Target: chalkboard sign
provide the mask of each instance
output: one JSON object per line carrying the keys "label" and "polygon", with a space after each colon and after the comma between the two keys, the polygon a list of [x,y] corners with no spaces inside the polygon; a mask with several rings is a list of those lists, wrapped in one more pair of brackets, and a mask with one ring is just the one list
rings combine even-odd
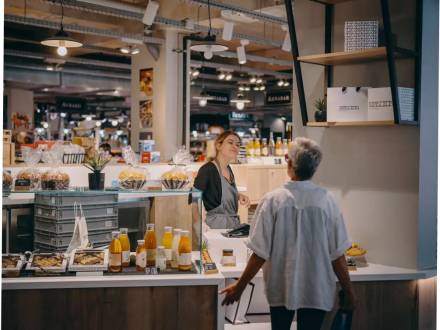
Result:
{"label": "chalkboard sign", "polygon": [[57,97],[56,100],[56,104],[57,110],[58,112],[73,113],[82,113],[86,111],[87,109],[86,99],[82,98],[68,97]]}
{"label": "chalkboard sign", "polygon": [[291,91],[278,91],[274,92],[268,92],[266,95],[266,105],[275,105],[290,104],[291,102]]}

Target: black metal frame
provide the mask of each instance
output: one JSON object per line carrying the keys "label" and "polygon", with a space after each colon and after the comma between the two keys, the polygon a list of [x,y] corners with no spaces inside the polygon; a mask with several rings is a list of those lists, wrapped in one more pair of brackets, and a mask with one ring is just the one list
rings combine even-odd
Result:
{"label": "black metal frame", "polygon": [[[392,39],[392,34],[390,14],[388,0],[381,0],[382,18],[386,48],[386,55],[393,106],[394,120],[395,124],[418,125],[419,121],[419,113],[421,58],[421,37],[422,15],[422,0],[416,0],[416,20],[415,51],[398,47],[394,43]],[[397,53],[414,58],[415,64],[415,79],[414,121],[401,120],[396,68],[395,61],[395,57]],[[292,4],[293,0],[285,0],[285,4],[291,44],[291,49],[295,71],[300,107],[302,118],[303,126],[307,126],[308,118],[301,67],[301,63],[298,59],[299,55]],[[334,12],[334,5],[321,0],[309,0],[325,6],[325,53],[330,53],[332,49],[332,31]],[[331,87],[333,83],[333,65],[325,65],[325,77],[327,87]]]}

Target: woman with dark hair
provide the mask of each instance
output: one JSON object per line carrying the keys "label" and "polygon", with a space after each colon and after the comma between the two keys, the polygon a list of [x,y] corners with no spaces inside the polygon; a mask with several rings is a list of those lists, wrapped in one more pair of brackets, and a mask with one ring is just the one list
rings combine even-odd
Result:
{"label": "woman with dark hair", "polygon": [[203,192],[203,203],[207,212],[206,217],[206,223],[212,229],[231,229],[237,227],[240,223],[238,215],[238,202],[248,207],[250,202],[248,197],[239,193],[237,189],[233,172],[229,164],[236,161],[239,152],[241,141],[240,137],[234,131],[226,131],[217,137],[215,144],[216,150],[216,156],[214,160],[203,165],[199,170],[193,186]]}

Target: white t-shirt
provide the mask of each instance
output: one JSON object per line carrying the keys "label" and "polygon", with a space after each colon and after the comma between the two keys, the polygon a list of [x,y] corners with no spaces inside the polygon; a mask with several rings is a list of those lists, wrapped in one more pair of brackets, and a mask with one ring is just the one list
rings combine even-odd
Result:
{"label": "white t-shirt", "polygon": [[351,244],[347,234],[343,218],[333,196],[324,189],[309,181],[290,181],[281,188],[266,194],[261,201],[257,208],[247,245],[258,256],[266,260],[263,270],[267,298],[270,306],[284,306],[290,310],[296,310],[300,308],[311,308],[331,311],[335,301],[336,287],[336,281],[331,262],[344,254],[344,252]]}

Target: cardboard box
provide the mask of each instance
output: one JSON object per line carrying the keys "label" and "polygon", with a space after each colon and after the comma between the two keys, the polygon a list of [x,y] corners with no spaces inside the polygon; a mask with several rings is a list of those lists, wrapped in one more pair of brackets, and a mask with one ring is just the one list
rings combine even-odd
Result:
{"label": "cardboard box", "polygon": [[11,143],[12,141],[12,131],[10,130],[3,130],[3,142],[6,143]]}
{"label": "cardboard box", "polygon": [[[371,121],[394,120],[393,106],[391,92],[391,87],[384,87],[382,88],[370,88],[368,91],[368,120]],[[398,87],[398,94],[400,109],[401,120],[414,121],[414,89],[412,88]]]}
{"label": "cardboard box", "polygon": [[3,143],[3,165],[10,165],[15,164],[15,144],[13,143]]}
{"label": "cardboard box", "polygon": [[327,89],[327,122],[343,122],[366,121],[368,117],[368,87],[335,87]]}

